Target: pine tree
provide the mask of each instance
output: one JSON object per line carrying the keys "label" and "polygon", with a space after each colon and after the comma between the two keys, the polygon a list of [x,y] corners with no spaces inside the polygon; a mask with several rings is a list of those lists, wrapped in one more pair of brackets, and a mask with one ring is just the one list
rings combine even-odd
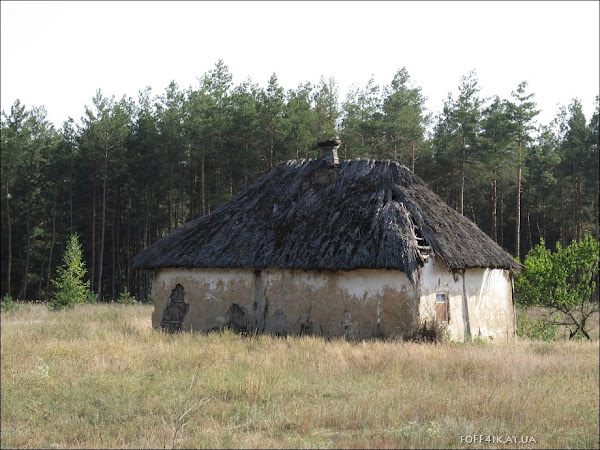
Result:
{"label": "pine tree", "polygon": [[389,86],[385,86],[383,90],[383,99],[382,106],[384,127],[388,150],[384,152],[384,158],[399,160],[415,171],[415,164],[417,157],[417,148],[424,141],[424,132],[428,119],[424,114],[426,98],[421,93],[421,88],[412,86],[408,72],[404,67],[398,70]]}
{"label": "pine tree", "polygon": [[85,264],[82,258],[82,251],[79,243],[77,233],[71,235],[66,248],[63,258],[63,265],[57,269],[57,279],[51,281],[56,290],[51,303],[52,309],[61,309],[65,307],[71,307],[76,304],[85,302],[89,288],[89,281],[82,281],[86,273]]}
{"label": "pine tree", "polygon": [[517,148],[518,165],[517,166],[516,205],[515,222],[516,226],[515,233],[515,257],[520,258],[521,240],[521,195],[522,187],[523,167],[525,160],[527,148],[532,139],[529,133],[535,129],[533,120],[540,111],[536,110],[536,103],[532,101],[534,94],[526,94],[525,91],[528,85],[527,81],[523,81],[519,85],[516,91],[511,92],[515,102],[510,104],[514,129],[515,144]]}

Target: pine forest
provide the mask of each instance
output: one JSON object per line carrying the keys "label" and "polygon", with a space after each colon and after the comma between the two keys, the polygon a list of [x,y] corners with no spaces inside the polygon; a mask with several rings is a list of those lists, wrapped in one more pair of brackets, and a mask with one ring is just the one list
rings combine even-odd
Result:
{"label": "pine forest", "polygon": [[213,211],[279,162],[300,158],[320,158],[317,142],[340,137],[340,159],[368,158],[399,161],[423,179],[445,202],[475,223],[510,254],[520,260],[543,239],[550,248],[558,241],[564,246],[591,233],[598,240],[599,156],[599,121],[598,96],[592,117],[584,117],[580,98],[561,108],[551,123],[539,124],[535,94],[525,81],[514,87],[510,98],[483,98],[475,70],[458,79],[456,94],[449,94],[440,112],[425,110],[426,94],[414,84],[405,67],[398,70],[389,84],[378,86],[372,78],[364,87],[354,85],[342,99],[334,77],[289,88],[280,85],[274,73],[264,88],[249,79],[236,86],[225,62],[219,61],[190,88],[182,88],[173,81],[158,95],[150,88],[140,91],[137,99],[113,97],[97,90],[80,120],[66,119],[59,130],[49,123],[44,106],[28,107],[17,100],[8,111],[2,111],[1,136],[1,295],[21,300],[49,301],[65,248],[74,233],[79,235],[91,298],[109,302],[127,291],[143,302],[149,300],[150,272],[131,270],[131,260],[138,252],[187,221]]}

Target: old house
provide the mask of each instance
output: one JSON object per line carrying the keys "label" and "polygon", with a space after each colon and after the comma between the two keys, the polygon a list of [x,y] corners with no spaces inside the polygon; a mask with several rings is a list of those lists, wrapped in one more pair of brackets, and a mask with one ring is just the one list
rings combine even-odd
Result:
{"label": "old house", "polygon": [[318,144],[324,148],[324,157],[314,160],[296,160],[278,164],[231,200],[209,215],[198,217],[157,241],[135,257],[134,268],[153,270],[152,294],[155,304],[153,326],[168,329],[206,331],[228,327],[241,331],[281,334],[311,334],[362,339],[385,336],[404,336],[428,319],[446,323],[451,337],[459,341],[468,336],[493,337],[495,341],[515,338],[515,313],[512,294],[512,275],[521,266],[472,222],[449,207],[415,174],[397,162],[366,160],[339,160],[336,151],[339,140]]}

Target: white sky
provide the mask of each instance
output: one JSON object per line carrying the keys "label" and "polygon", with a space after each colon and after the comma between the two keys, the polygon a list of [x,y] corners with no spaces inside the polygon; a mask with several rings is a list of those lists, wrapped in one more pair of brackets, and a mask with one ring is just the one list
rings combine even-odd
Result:
{"label": "white sky", "polygon": [[99,87],[106,96],[137,98],[138,92],[150,85],[154,94],[162,94],[172,79],[184,90],[222,59],[229,68],[236,86],[247,78],[264,87],[274,71],[285,90],[295,88],[302,82],[318,83],[320,76],[336,78],[342,101],[352,83],[364,87],[372,75],[378,85],[388,84],[396,71],[405,65],[414,84],[421,87],[430,112],[438,113],[449,92],[456,96],[461,77],[475,68],[483,96],[497,95],[507,99],[521,81],[527,81],[541,112],[538,121],[547,125],[562,106],[568,105],[574,97],[581,100],[587,120],[591,117],[600,83],[599,68],[599,1],[467,2],[344,1],[184,2],[137,1],[133,2],[26,2],[1,0],[1,108],[8,113],[17,97],[28,108],[45,105],[50,120],[58,126],[71,115],[77,122]]}

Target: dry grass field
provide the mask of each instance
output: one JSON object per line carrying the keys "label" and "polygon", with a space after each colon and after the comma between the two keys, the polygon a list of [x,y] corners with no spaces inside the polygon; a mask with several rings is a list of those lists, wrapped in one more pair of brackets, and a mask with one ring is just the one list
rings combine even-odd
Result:
{"label": "dry grass field", "polygon": [[599,448],[599,341],[557,342],[547,343],[526,341],[510,344],[421,344],[380,341],[353,343],[309,337],[279,338],[265,336],[245,338],[231,333],[165,335],[150,328],[151,305],[87,305],[53,313],[40,304],[1,314],[1,448],[491,448]]}

